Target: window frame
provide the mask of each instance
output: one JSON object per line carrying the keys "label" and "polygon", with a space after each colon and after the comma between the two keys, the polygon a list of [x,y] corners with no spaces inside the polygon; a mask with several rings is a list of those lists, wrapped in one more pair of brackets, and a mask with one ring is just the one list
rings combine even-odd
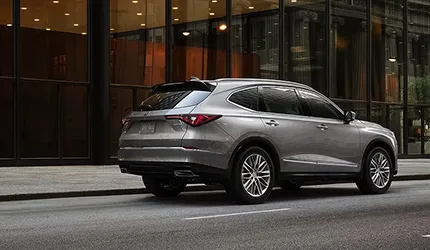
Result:
{"label": "window frame", "polygon": [[[296,88],[291,86],[277,85],[262,85],[260,86],[259,87],[259,99],[261,104],[259,106],[260,112],[268,113],[272,114],[281,115],[303,116],[307,115],[306,114],[302,101],[300,97]],[[294,92],[298,102],[300,110],[300,114],[290,114],[273,112],[267,111],[266,106],[266,104],[264,98],[264,88],[282,88],[291,90]]]}
{"label": "window frame", "polygon": [[[345,121],[345,112],[341,109],[332,101],[328,98],[320,93],[314,90],[312,90],[301,88],[297,88],[296,90],[298,94],[302,104],[305,108],[305,115],[311,117],[321,119],[326,119],[340,121]],[[336,111],[338,112],[339,116],[338,118],[329,118],[316,116],[312,115],[312,113],[309,106],[307,100],[302,96],[302,92],[307,92],[316,95],[328,104]]]}

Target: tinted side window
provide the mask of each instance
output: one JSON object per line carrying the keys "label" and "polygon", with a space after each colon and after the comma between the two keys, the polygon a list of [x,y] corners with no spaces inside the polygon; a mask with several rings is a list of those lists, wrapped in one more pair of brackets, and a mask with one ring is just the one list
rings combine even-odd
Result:
{"label": "tinted side window", "polygon": [[311,116],[324,118],[333,119],[340,119],[341,117],[341,113],[331,104],[326,101],[316,94],[306,91],[300,91],[300,93],[302,97],[306,102],[309,108],[310,114]]}
{"label": "tinted side window", "polygon": [[256,88],[251,88],[245,90],[239,91],[231,95],[232,96],[228,99],[232,102],[246,108],[258,111],[258,89]]}
{"label": "tinted side window", "polygon": [[267,112],[286,114],[301,115],[302,111],[300,103],[298,98],[294,90],[294,89],[279,87],[263,87],[263,95],[266,113]]}
{"label": "tinted side window", "polygon": [[194,91],[183,91],[161,92],[153,93],[140,104],[137,108],[137,110],[144,111],[171,109],[175,108],[179,108],[196,105],[200,103],[207,97],[212,93],[209,91],[200,91],[196,90]]}

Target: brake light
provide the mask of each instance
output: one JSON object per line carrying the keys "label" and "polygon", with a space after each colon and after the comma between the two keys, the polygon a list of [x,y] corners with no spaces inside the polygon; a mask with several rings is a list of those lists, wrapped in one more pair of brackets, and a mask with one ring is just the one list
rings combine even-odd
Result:
{"label": "brake light", "polygon": [[222,116],[220,115],[214,115],[196,114],[193,114],[189,115],[174,115],[166,116],[166,119],[178,119],[186,123],[191,126],[196,127],[200,126],[220,118]]}

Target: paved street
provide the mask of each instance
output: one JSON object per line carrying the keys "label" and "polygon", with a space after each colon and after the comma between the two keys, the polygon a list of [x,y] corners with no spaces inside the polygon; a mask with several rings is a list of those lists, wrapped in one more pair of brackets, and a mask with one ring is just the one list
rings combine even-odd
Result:
{"label": "paved street", "polygon": [[0,203],[0,235],[1,249],[208,249],[429,249],[430,245],[430,181],[404,181],[394,183],[388,194],[369,196],[360,194],[353,184],[343,184],[305,187],[298,194],[276,190],[266,204],[255,206],[239,206],[229,201],[223,191],[201,192],[189,192],[172,199],[157,199],[149,195],[130,195],[7,202]]}

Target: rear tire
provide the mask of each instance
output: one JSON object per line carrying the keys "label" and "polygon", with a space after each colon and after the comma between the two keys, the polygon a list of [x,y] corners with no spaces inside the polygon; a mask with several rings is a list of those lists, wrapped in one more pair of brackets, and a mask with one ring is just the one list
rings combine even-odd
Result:
{"label": "rear tire", "polygon": [[153,176],[143,176],[142,178],[145,186],[148,191],[157,197],[174,197],[178,195],[182,192],[183,192],[186,186],[186,183],[175,181],[172,179],[159,179]]}
{"label": "rear tire", "polygon": [[362,167],[363,167],[362,174],[361,178],[356,181],[356,185],[362,193],[369,194],[382,194],[387,192],[391,185],[393,177],[393,165],[392,160],[385,148],[377,147],[372,149],[366,157]]}
{"label": "rear tire", "polygon": [[259,147],[250,147],[240,153],[233,163],[232,176],[231,180],[226,183],[226,192],[230,195],[240,204],[257,204],[264,203],[270,195],[271,191],[272,191],[275,179],[275,173],[273,161],[268,153],[263,149]]}

